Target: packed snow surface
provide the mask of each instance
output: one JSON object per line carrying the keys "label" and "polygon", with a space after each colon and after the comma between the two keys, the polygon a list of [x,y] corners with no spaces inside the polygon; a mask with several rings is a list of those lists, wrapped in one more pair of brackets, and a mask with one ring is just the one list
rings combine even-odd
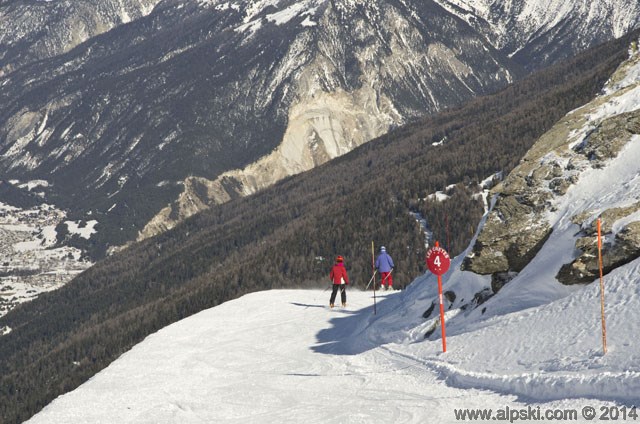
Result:
{"label": "packed snow surface", "polygon": [[607,279],[606,307],[609,354],[603,355],[600,337],[599,284],[593,283],[553,303],[505,315],[471,320],[448,327],[447,352],[443,353],[439,327],[431,340],[424,338],[424,326],[432,321],[415,315],[429,308],[438,287],[433,276],[426,275],[413,282],[406,290],[378,295],[374,315],[372,292],[348,290],[348,308],[328,309],[329,290],[274,290],[246,295],[173,324],[152,335],[79,388],[55,400],[28,423],[193,423],[214,422],[237,423],[257,422],[356,423],[380,422],[395,423],[459,423],[461,410],[491,409],[493,414],[527,410],[544,414],[575,414],[576,422],[589,422],[581,417],[585,409],[629,411],[640,402],[640,350],[634,330],[640,309],[640,290],[635,281],[640,272],[640,259],[614,271]]}

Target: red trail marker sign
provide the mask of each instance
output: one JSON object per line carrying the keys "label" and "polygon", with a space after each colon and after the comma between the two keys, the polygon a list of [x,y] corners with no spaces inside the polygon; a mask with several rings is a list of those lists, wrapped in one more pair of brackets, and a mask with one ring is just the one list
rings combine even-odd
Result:
{"label": "red trail marker sign", "polygon": [[428,250],[426,256],[426,263],[429,270],[438,277],[438,285],[440,308],[440,315],[442,336],[443,352],[446,352],[446,335],[443,298],[442,287],[442,280],[441,276],[447,272],[450,266],[450,257],[446,250],[440,247],[438,242],[436,241],[435,246]]}
{"label": "red trail marker sign", "polygon": [[436,275],[441,276],[447,272],[450,266],[450,258],[448,254],[445,249],[441,248],[436,241],[436,245],[427,251],[426,260],[427,265],[429,269],[432,273]]}

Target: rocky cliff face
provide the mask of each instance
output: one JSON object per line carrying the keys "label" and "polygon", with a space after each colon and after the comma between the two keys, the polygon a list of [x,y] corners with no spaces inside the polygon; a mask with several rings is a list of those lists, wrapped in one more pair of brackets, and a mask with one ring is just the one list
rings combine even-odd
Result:
{"label": "rocky cliff face", "polygon": [[[616,73],[601,95],[592,102],[568,115],[538,141],[523,159],[519,166],[494,190],[496,204],[491,211],[472,251],[465,260],[464,268],[479,274],[492,275],[492,288],[495,293],[533,259],[555,229],[563,225],[575,225],[574,241],[575,251],[572,259],[561,267],[556,277],[557,281],[568,284],[591,282],[599,273],[596,236],[596,221],[601,218],[604,241],[603,262],[605,273],[640,256],[640,193],[636,179],[640,168],[637,164],[614,160],[640,143],[640,56],[635,42],[630,52],[631,57]],[[598,185],[612,185],[611,193],[617,192],[616,197],[591,199],[577,187],[591,170],[606,170],[616,177],[608,181],[596,181]]]}
{"label": "rocky cliff face", "polygon": [[[11,179],[48,179],[51,199],[82,217],[88,213],[100,215],[108,244],[122,243],[151,221],[140,235],[144,237],[171,226],[207,205],[250,194],[287,176],[304,171],[347,152],[391,128],[504,86],[522,73],[523,66],[508,57],[513,51],[487,31],[500,25],[478,27],[464,14],[441,1],[271,0],[201,1],[165,0],[154,5],[151,0],[134,4],[119,0],[95,8],[96,17],[86,18],[80,3],[46,2],[46,6],[60,11],[46,27],[68,29],[39,40],[32,29],[33,40],[25,45],[13,25],[2,42],[9,47],[2,60],[13,69],[0,78],[0,172]],[[593,15],[606,29],[617,25],[611,15]],[[51,51],[38,47],[58,37],[73,41],[57,42]],[[589,39],[582,44],[570,44],[566,51],[574,52],[597,40]],[[1,6],[5,16],[20,16],[13,6]],[[549,50],[566,38],[545,37]],[[634,1],[624,1],[614,8],[633,11]],[[19,51],[32,58],[51,58],[39,61],[18,60]],[[546,56],[545,48],[529,58]],[[98,35],[82,30],[94,26]]]}

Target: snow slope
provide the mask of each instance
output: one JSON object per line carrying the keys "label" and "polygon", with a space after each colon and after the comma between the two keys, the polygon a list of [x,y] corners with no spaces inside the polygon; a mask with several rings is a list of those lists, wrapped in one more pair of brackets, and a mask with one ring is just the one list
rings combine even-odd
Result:
{"label": "snow slope", "polygon": [[[377,315],[372,314],[372,292],[348,292],[350,306],[344,310],[328,310],[328,291],[270,291],[251,294],[203,312],[172,325],[151,336],[75,391],[60,397],[28,423],[199,423],[210,422],[243,423],[300,422],[317,423],[378,422],[393,423],[456,422],[455,408],[525,409],[531,407],[546,411],[580,409],[586,406],[611,407],[616,403],[590,399],[568,399],[583,394],[578,388],[566,385],[561,396],[555,396],[552,385],[542,398],[560,398],[549,402],[527,394],[519,399],[512,393],[511,386],[520,384],[525,373],[512,364],[505,375],[488,371],[499,362],[510,364],[522,355],[521,347],[538,343],[533,336],[555,335],[536,321],[524,332],[504,332],[502,343],[495,343],[486,332],[502,330],[527,319],[533,312],[498,319],[485,329],[450,337],[448,353],[442,355],[440,340],[417,342],[409,330],[404,336],[388,329],[390,322],[397,325],[404,321],[408,305],[416,292],[427,289],[432,281],[415,281],[414,290],[390,294],[378,299]],[[565,374],[586,358],[603,364],[607,362],[597,352],[599,341],[586,338],[576,343],[570,353],[558,354],[556,362],[540,362],[541,369],[529,369],[532,375]],[[552,320],[562,320],[577,302],[571,302],[564,308],[556,306],[538,314]],[[540,346],[543,357],[557,352],[563,341],[551,338]],[[383,344],[368,336],[372,329],[401,340]],[[607,370],[595,369],[574,372],[585,377]],[[612,340],[614,362],[621,343]],[[618,385],[622,390],[633,377],[633,373]],[[536,353],[532,347],[524,359],[531,359]],[[598,332],[596,316],[592,320],[594,334]],[[486,352],[476,351],[483,341]],[[629,306],[638,301],[637,292]]]}

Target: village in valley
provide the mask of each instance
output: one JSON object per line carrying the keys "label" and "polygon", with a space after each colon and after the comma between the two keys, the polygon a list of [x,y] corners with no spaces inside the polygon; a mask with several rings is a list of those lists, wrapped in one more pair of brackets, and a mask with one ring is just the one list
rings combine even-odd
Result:
{"label": "village in valley", "polygon": [[[45,203],[27,208],[19,208],[0,202],[0,317],[5,315],[18,304],[33,299],[42,293],[59,288],[71,280],[75,276],[93,264],[83,256],[82,251],[74,247],[62,245],[58,240],[58,233],[56,229],[61,224],[65,224],[68,232],[87,239],[95,232],[96,221],[79,222],[67,220],[65,212],[51,205]],[[0,334],[8,333],[12,329],[0,327]]]}

